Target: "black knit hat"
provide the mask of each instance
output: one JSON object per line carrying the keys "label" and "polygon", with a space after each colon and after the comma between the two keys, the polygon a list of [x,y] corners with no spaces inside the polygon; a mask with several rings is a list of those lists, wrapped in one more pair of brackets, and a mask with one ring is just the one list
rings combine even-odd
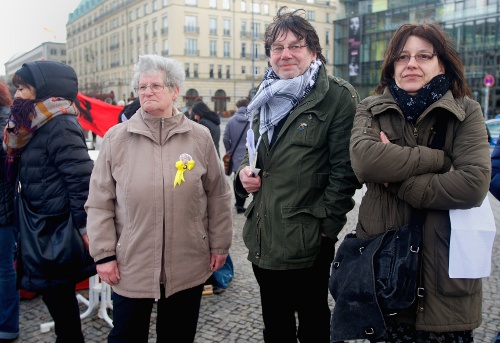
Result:
{"label": "black knit hat", "polygon": [[24,63],[23,65],[20,69],[15,72],[15,74],[19,75],[23,80],[25,82],[31,86],[35,88],[35,85],[33,77],[31,73]]}
{"label": "black knit hat", "polygon": [[23,64],[21,68],[14,73],[19,76],[30,85],[34,87],[36,91],[36,99],[45,99],[51,97],[61,97],[73,101],[75,100],[78,92],[78,83],[77,76],[73,68],[63,63],[53,61],[39,60],[40,61],[31,62]]}

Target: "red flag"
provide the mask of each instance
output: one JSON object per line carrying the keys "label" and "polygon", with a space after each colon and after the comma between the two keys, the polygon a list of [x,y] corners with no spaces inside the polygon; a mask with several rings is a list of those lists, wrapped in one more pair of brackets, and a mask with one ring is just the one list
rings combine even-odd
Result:
{"label": "red flag", "polygon": [[77,96],[76,104],[80,112],[78,120],[84,130],[89,130],[102,137],[104,136],[108,129],[118,123],[118,115],[124,106],[112,105],[100,100],[86,96],[79,92]]}

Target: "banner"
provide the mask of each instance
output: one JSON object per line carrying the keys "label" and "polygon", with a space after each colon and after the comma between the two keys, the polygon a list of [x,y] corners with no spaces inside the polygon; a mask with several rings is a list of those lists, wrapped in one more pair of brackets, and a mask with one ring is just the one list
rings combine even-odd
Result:
{"label": "banner", "polygon": [[83,129],[91,131],[99,136],[103,137],[109,128],[118,123],[118,116],[123,107],[123,106],[112,105],[100,100],[86,96],[79,92],[75,102],[80,112],[78,119]]}

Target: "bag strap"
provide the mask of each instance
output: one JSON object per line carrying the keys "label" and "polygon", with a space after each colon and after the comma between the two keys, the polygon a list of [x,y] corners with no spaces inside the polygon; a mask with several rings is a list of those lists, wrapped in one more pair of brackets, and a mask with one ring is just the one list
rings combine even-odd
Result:
{"label": "bag strap", "polygon": [[241,140],[241,139],[249,124],[249,122],[247,122],[238,139],[235,145],[235,149],[239,144],[239,143]]}

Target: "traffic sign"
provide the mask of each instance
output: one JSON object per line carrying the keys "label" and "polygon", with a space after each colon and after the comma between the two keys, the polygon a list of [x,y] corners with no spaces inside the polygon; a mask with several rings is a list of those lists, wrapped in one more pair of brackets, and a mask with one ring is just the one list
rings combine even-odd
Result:
{"label": "traffic sign", "polygon": [[483,80],[484,85],[487,87],[492,87],[494,85],[495,81],[493,75],[486,75]]}

